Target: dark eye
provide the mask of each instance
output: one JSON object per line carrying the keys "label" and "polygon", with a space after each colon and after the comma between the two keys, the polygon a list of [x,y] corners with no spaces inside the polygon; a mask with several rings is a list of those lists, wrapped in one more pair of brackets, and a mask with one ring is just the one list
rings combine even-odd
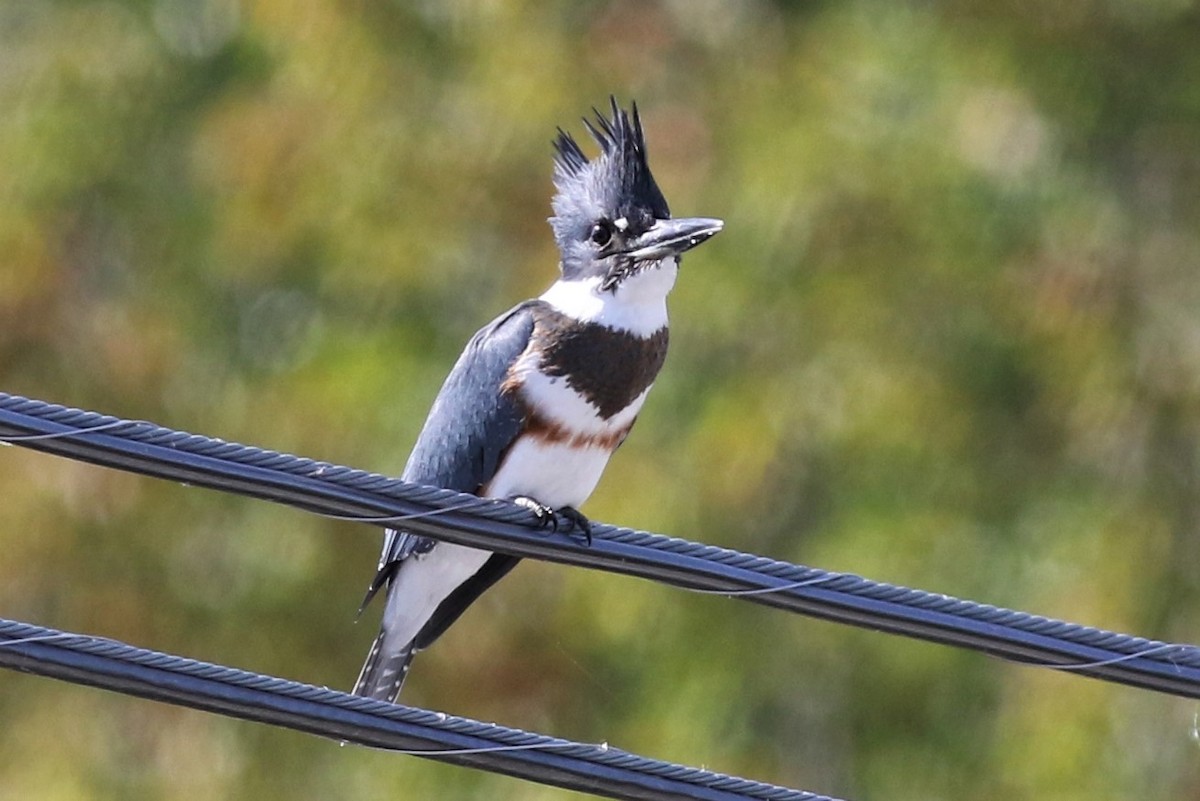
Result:
{"label": "dark eye", "polygon": [[608,244],[612,237],[612,224],[606,221],[600,221],[593,225],[590,232],[589,237],[594,244],[602,247]]}

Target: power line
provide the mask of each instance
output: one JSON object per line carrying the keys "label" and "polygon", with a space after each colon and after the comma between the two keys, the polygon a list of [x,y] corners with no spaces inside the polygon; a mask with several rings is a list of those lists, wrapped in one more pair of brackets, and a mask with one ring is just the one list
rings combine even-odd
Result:
{"label": "power line", "polygon": [[320,514],[380,523],[403,516],[406,530],[465,545],[644,577],[691,589],[727,593],[752,602],[839,622],[981,651],[1007,659],[1192,698],[1200,698],[1200,647],[1163,643],[918,590],[900,587],[654,534],[594,523],[591,542],[537,530],[534,514],[519,505],[408,483],[359,470],[172,430],[146,422],[126,420],[0,393],[0,437],[22,446],[98,464],[278,502]]}
{"label": "power line", "polygon": [[253,721],[277,725],[346,742],[390,750],[457,765],[482,769],[574,790],[639,801],[700,798],[709,801],[837,801],[827,797],[646,758],[600,744],[580,743],[410,707],[390,704],[324,688],[135,647],[108,639],[61,632],[0,618],[0,666]]}
{"label": "power line", "polygon": [[[697,591],[721,593],[807,615],[978,650],[1001,657],[1189,697],[1200,697],[1200,647],[1157,642],[985,605],[634,530],[593,523],[591,541],[539,532],[531,511],[513,504],[412,484],[345,467],[0,393],[0,441],[80,460],[281,503],[331,517],[378,524],[403,520],[407,529],[452,542],[645,577]],[[110,640],[63,633],[0,618],[0,667],[7,667],[354,742],[617,798],[789,799],[820,801],[825,797],[657,761],[596,745],[576,743],[407,707],[390,705],[312,686],[140,649]]]}

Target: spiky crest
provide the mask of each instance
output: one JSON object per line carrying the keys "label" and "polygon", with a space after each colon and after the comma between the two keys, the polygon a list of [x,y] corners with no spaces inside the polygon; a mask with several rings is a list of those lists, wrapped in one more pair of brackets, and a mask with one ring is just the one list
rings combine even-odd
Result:
{"label": "spiky crest", "polygon": [[667,204],[649,169],[643,129],[635,102],[628,113],[620,108],[615,97],[610,97],[611,119],[594,108],[595,120],[584,118],[584,126],[600,148],[600,155],[592,160],[588,159],[574,138],[560,128],[554,141],[555,155],[554,183],[558,191],[553,200],[554,216],[550,219],[558,244],[565,254],[596,220],[603,218],[613,220],[623,217],[642,219],[666,218],[670,216]]}

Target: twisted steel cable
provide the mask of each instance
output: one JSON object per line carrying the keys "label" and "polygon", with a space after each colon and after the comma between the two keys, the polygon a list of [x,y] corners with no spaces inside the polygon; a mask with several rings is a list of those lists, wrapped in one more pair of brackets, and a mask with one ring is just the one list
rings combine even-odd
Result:
{"label": "twisted steel cable", "polygon": [[390,704],[324,688],[139,648],[107,639],[57,631],[0,618],[0,666],[249,720],[286,727],[351,743],[392,750],[452,764],[482,769],[561,787],[621,799],[653,800],[702,799],[709,801],[837,801],[824,796],[647,758],[600,744],[579,743],[411,707]]}
{"label": "twisted steel cable", "polygon": [[410,483],[358,470],[90,412],[0,393],[0,438],[25,447],[98,464],[278,502],[321,514],[378,523],[403,518],[406,530],[465,545],[644,577],[695,590],[724,593],[757,603],[843,623],[976,650],[1008,659],[1187,697],[1200,698],[1200,647],[1165,643],[918,590],[871,581],[855,575],[835,573],[661,535],[595,523],[590,544],[578,537],[550,535],[538,529],[533,512],[513,504]]}

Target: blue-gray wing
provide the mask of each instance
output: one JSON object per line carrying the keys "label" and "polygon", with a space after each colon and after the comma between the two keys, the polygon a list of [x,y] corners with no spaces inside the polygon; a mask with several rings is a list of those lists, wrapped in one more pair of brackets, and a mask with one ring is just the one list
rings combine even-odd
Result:
{"label": "blue-gray wing", "polygon": [[494,476],[500,459],[520,431],[524,419],[511,394],[499,391],[512,365],[527,348],[534,326],[532,308],[538,301],[527,301],[502,315],[474,335],[458,360],[437,396],[403,474],[405,480],[474,494]]}
{"label": "blue-gray wing", "polygon": [[[534,326],[532,310],[537,301],[526,301],[497,318],[474,335],[457,361],[438,394],[402,476],[405,480],[475,494],[493,477],[505,452],[520,432],[524,416],[511,395],[500,391],[511,366],[527,348]],[[391,576],[402,561],[414,553],[427,552],[434,544],[433,540],[401,531],[387,530],[378,570],[364,604]]]}

